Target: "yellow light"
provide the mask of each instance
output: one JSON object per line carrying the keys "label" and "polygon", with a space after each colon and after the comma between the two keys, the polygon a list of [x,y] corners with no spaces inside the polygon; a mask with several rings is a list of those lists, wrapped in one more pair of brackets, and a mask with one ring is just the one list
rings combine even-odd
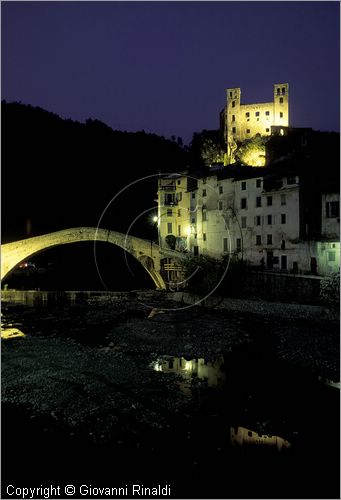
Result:
{"label": "yellow light", "polygon": [[154,223],[158,221],[158,217],[156,215],[155,217],[154,215],[153,220]]}
{"label": "yellow light", "polygon": [[186,229],[186,232],[187,236],[190,236],[191,232],[191,228],[189,225]]}

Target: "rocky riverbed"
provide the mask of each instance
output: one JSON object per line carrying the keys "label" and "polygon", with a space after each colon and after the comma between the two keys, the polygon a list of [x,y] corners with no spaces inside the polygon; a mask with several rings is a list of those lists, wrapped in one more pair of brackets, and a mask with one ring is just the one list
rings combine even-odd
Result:
{"label": "rocky riverbed", "polygon": [[[338,389],[325,385],[324,380],[339,382],[339,325],[335,311],[319,307],[232,300],[228,307],[211,309],[196,306],[187,308],[185,303],[159,292],[136,292],[126,294],[84,295],[71,303],[56,303],[39,307],[5,302],[3,306],[3,324],[20,328],[27,336],[2,342],[2,394],[4,443],[3,452],[9,457],[3,470],[4,479],[29,480],[91,478],[95,481],[129,481],[136,478],[146,481],[161,480],[172,483],[172,496],[178,498],[254,498],[260,497],[287,498],[317,497],[328,490],[338,498]],[[270,455],[260,447],[247,451],[245,447],[236,448],[231,445],[230,430],[239,426],[261,435],[280,436],[292,445],[286,453]],[[328,439],[322,434],[323,426],[328,426]],[[283,471],[290,476],[283,480]],[[330,475],[328,487],[324,481]]]}

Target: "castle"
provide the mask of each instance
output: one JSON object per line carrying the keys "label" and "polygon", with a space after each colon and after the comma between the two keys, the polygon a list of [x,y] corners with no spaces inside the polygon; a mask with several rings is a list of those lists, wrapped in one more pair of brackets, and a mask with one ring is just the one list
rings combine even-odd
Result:
{"label": "castle", "polygon": [[274,98],[272,102],[252,104],[241,104],[241,88],[230,88],[226,89],[226,95],[227,103],[221,115],[221,120],[224,131],[224,135],[227,146],[226,164],[234,163],[234,152],[237,147],[237,143],[258,136],[267,136],[271,135],[271,126],[278,126],[289,127],[289,87],[288,83],[274,84]]}

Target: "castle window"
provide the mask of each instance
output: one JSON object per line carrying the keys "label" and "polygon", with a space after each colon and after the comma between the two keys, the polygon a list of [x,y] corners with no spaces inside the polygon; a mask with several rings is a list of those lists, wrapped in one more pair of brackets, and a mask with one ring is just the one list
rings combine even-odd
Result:
{"label": "castle window", "polygon": [[268,112],[267,110],[265,113],[266,116],[269,116],[270,114],[269,110]]}
{"label": "castle window", "polygon": [[256,179],[256,188],[260,188],[261,186],[261,179]]}
{"label": "castle window", "polygon": [[260,196],[258,197],[256,197],[256,207],[261,207],[262,205],[261,201],[262,199]]}
{"label": "castle window", "polygon": [[270,225],[272,224],[272,215],[267,215],[267,224]]}
{"label": "castle window", "polygon": [[250,134],[250,129],[247,129],[246,132],[248,134]]}
{"label": "castle window", "polygon": [[244,180],[241,184],[241,190],[246,190],[246,183]]}
{"label": "castle window", "polygon": [[230,97],[231,99],[233,95],[231,91],[230,93]]}
{"label": "castle window", "polygon": [[272,196],[267,196],[267,206],[272,206]]}
{"label": "castle window", "polygon": [[246,229],[247,225],[247,217],[241,217],[241,227],[244,229]]}
{"label": "castle window", "polygon": [[283,118],[283,112],[280,112],[280,118]]}
{"label": "castle window", "polygon": [[280,93],[280,89],[278,86],[277,91],[278,96]]}
{"label": "castle window", "polygon": [[250,113],[248,112],[245,113],[246,118],[249,118],[250,117]]}
{"label": "castle window", "polygon": [[261,241],[261,235],[256,235],[256,245],[259,246],[262,244]]}
{"label": "castle window", "polygon": [[241,238],[237,238],[236,241],[236,250],[237,252],[241,252],[242,247],[241,244]]}
{"label": "castle window", "polygon": [[271,130],[268,128],[266,128],[266,132],[269,132]]}
{"label": "castle window", "polygon": [[267,245],[272,245],[272,234],[268,234],[267,237]]}
{"label": "castle window", "polygon": [[236,131],[236,127],[232,127],[232,133],[234,133],[235,135]]}
{"label": "castle window", "polygon": [[235,119],[235,115],[232,115],[232,120],[234,123]]}
{"label": "castle window", "polygon": [[279,102],[282,103],[283,103],[283,97],[280,97]]}
{"label": "castle window", "polygon": [[286,91],[285,87],[283,87],[282,90],[282,94],[285,95]]}
{"label": "castle window", "polygon": [[235,101],[232,101],[232,106],[234,109],[235,105]]}
{"label": "castle window", "polygon": [[255,112],[255,116],[258,117],[259,117],[260,113],[259,112]]}
{"label": "castle window", "polygon": [[223,186],[219,186],[219,194],[223,194]]}
{"label": "castle window", "polygon": [[240,203],[241,209],[247,209],[247,198],[241,198],[241,205]]}

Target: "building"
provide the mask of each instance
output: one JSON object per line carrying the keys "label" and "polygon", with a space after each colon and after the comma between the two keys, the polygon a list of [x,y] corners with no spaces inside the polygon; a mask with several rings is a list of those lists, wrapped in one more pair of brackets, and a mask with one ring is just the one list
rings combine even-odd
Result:
{"label": "building", "polygon": [[241,88],[230,88],[226,89],[226,105],[220,117],[220,121],[221,125],[224,129],[224,134],[227,147],[227,155],[225,163],[228,164],[234,163],[234,153],[237,147],[237,143],[250,139],[256,136],[270,136],[272,126],[289,127],[289,87],[288,83],[274,84],[274,94],[273,101],[264,103],[246,104],[241,103]]}

